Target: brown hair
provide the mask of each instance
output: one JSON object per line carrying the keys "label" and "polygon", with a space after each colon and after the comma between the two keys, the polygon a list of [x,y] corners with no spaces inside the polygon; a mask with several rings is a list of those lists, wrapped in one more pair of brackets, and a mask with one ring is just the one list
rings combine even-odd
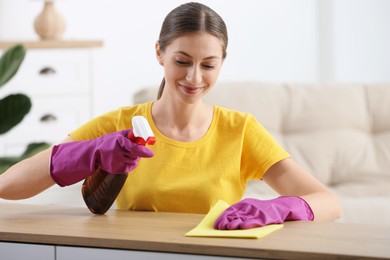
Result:
{"label": "brown hair", "polygon": [[[226,51],[228,43],[228,37],[226,25],[221,17],[217,13],[207,6],[199,3],[191,2],[179,6],[174,9],[165,17],[160,33],[158,42],[159,42],[160,49],[163,53],[167,46],[178,37],[188,33],[206,32],[222,40],[223,44],[222,53],[223,60],[226,56]],[[165,84],[165,80],[163,77],[158,93],[157,99],[159,99],[163,92]]]}

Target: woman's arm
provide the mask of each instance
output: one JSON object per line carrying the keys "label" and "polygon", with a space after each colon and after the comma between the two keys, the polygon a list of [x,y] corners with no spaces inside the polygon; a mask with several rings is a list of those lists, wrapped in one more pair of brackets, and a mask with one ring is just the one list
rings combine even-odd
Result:
{"label": "woman's arm", "polygon": [[[49,170],[49,162],[52,148],[50,148],[22,161],[12,166],[4,173],[0,175],[0,198],[13,200],[29,198],[41,192],[55,184],[50,175]],[[73,141],[72,137],[67,137],[62,143]]]}
{"label": "woman's arm", "polygon": [[314,214],[316,220],[333,220],[340,217],[342,214],[342,207],[340,202],[336,195],[332,192],[324,185],[306,171],[297,165],[292,159],[288,158],[281,161],[275,164],[267,171],[263,177],[264,181],[279,194],[285,196],[298,196],[305,200],[310,206]]}

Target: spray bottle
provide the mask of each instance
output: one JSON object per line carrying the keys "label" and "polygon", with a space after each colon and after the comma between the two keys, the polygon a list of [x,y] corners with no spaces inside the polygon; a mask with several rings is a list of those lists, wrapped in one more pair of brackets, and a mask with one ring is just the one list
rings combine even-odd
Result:
{"label": "spray bottle", "polygon": [[[93,175],[86,178],[82,186],[82,193],[84,201],[91,212],[95,214],[105,214],[116,199],[128,176],[128,173],[118,174],[111,174],[99,168],[98,168]],[[133,142],[145,146],[146,144],[153,145],[155,142],[155,138],[148,122],[144,116],[134,116],[132,119],[132,124],[133,128],[128,137]]]}

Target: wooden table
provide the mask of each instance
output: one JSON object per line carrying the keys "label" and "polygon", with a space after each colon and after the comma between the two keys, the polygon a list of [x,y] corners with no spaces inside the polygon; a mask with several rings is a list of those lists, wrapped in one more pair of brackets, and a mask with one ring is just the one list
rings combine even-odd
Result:
{"label": "wooden table", "polygon": [[72,246],[115,250],[122,249],[134,251],[153,251],[163,253],[176,253],[196,255],[211,255],[228,257],[294,259],[313,259],[317,258],[326,259],[390,259],[390,227],[373,226],[327,222],[289,222],[281,229],[261,239],[204,238],[184,237],[185,233],[195,227],[202,219],[204,215],[192,214],[141,212],[110,210],[106,215],[96,216],[90,213],[86,208],[50,206],[39,206],[11,203],[0,203],[0,242],[31,243],[35,245],[43,244],[55,246]]}

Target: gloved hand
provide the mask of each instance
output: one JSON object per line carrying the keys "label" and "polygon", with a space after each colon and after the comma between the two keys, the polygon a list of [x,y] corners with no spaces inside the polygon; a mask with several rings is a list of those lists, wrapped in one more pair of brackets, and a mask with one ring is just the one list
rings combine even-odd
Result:
{"label": "gloved hand", "polygon": [[314,220],[314,215],[310,207],[304,199],[298,197],[282,196],[275,199],[267,200],[261,200],[250,198],[245,199],[231,206],[222,213],[214,223],[214,228],[221,230],[248,229],[263,226],[270,224],[279,224],[289,220]]}
{"label": "gloved hand", "polygon": [[98,167],[109,173],[116,174],[126,173],[134,169],[137,165],[140,157],[153,157],[153,152],[144,146],[136,144],[127,138],[131,130],[124,130],[104,135],[92,140],[65,143],[54,146],[51,153],[50,164],[50,174],[53,180],[60,186],[67,186],[78,182],[93,174]]}

